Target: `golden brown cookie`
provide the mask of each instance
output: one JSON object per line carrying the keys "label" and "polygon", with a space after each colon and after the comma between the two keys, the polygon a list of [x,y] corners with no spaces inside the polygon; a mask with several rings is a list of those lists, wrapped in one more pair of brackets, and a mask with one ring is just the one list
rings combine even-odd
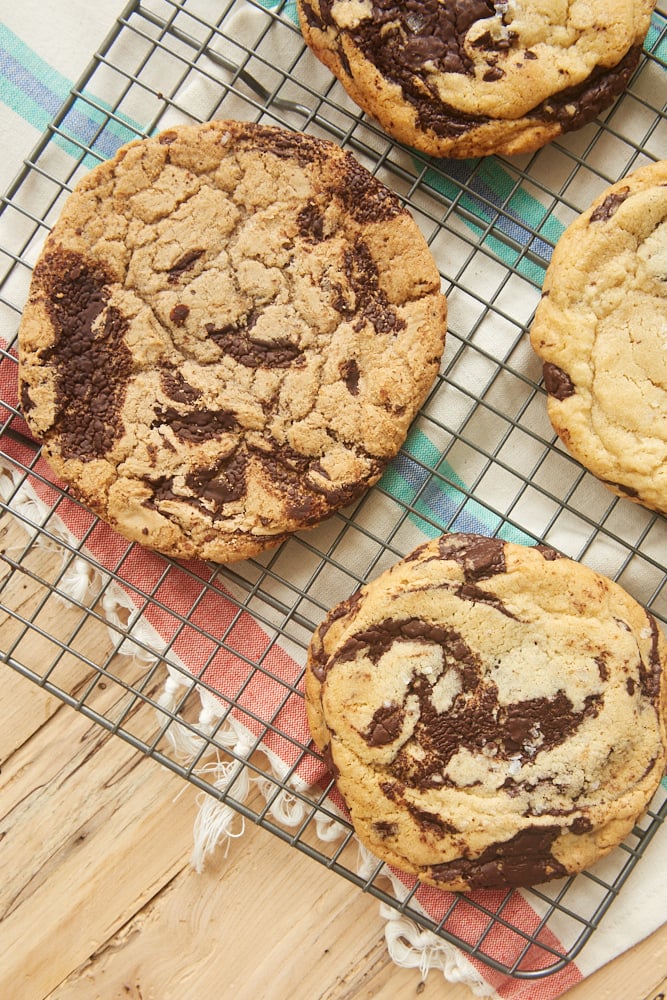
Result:
{"label": "golden brown cookie", "polygon": [[546,274],[541,299],[531,329],[531,344],[544,363],[544,384],[548,394],[548,414],[557,433],[572,454],[614,492],[665,514],[667,507],[667,160],[642,168],[607,189],[561,236]]}
{"label": "golden brown cookie", "polygon": [[614,582],[542,545],[531,548],[477,535],[449,534],[423,545],[330,612],[313,637],[307,663],[306,702],[313,739],[328,760],[359,837],[377,857],[438,887],[454,890],[533,884],[577,872],[607,853],[628,834],[656,791],[667,761],[667,643],[654,618]]}
{"label": "golden brown cookie", "polygon": [[424,152],[445,157],[476,157],[495,153],[514,154],[535,150],[563,133],[582,127],[619,97],[636,65],[655,4],[653,0],[577,0],[571,3],[549,0],[422,0],[400,4],[392,0],[297,0],[304,39],[324,64],[336,75],[354,101],[393,137]]}
{"label": "golden brown cookie", "polygon": [[349,154],[331,142],[277,128],[230,120],[170,129],[156,137],[131,143],[83,179],[69,197],[36,266],[20,330],[20,389],[23,412],[50,463],[76,496],[128,538],[172,556],[231,561],[256,554],[356,499],[377,479],[398,449],[439,368],[446,330],[446,305],[438,271],[419,228],[399,200]]}

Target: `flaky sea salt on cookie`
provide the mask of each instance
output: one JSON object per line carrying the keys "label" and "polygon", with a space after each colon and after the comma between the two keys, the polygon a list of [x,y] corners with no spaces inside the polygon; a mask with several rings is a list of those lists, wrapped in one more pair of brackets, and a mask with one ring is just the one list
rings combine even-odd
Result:
{"label": "flaky sea salt on cookie", "polygon": [[535,150],[558,136],[590,122],[619,96],[635,69],[655,4],[653,0],[508,0],[425,0],[403,4],[390,0],[297,0],[304,39],[324,64],[337,76],[351,97],[393,137],[424,152],[446,157],[476,157],[495,153],[514,154]]}
{"label": "flaky sea salt on cookie", "polygon": [[548,413],[555,430],[574,457],[616,493],[665,514],[667,504],[667,160],[640,169],[607,189],[560,237],[545,277],[542,297],[531,328],[531,344],[544,363],[544,384],[548,394]]}
{"label": "flaky sea salt on cookie", "polygon": [[578,872],[608,853],[629,833],[658,788],[667,761],[667,643],[654,618],[614,582],[542,545],[531,548],[476,535],[449,534],[423,545],[330,612],[313,636],[307,662],[306,703],[313,740],[327,758],[360,839],[377,857],[427,883],[451,890],[530,885]]}
{"label": "flaky sea salt on cookie", "polygon": [[401,202],[350,154],[331,142],[273,127],[231,121],[173,128],[156,137],[131,143],[83,179],[69,197],[37,263],[19,333],[20,391],[23,413],[51,465],[75,495],[126,537],[174,557],[200,557],[223,562],[255,555],[302,528],[313,526],[369,489],[396,454],[439,369],[446,331],[446,309],[439,273],[420,230]]}

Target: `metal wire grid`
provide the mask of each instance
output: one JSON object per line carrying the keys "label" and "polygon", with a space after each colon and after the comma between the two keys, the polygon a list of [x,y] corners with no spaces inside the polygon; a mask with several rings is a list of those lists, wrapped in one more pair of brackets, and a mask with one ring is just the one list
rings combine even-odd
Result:
{"label": "metal wire grid", "polygon": [[[550,253],[561,231],[603,188],[645,161],[667,157],[664,104],[667,7],[659,3],[642,61],[626,92],[604,119],[529,157],[459,162],[432,161],[393,143],[357,109],[303,45],[290,3],[229,0],[211,21],[206,0],[147,0],[129,4],[3,200],[0,218],[0,331],[6,344],[0,367],[5,386],[15,380],[14,338],[33,263],[49,227],[79,175],[130,138],[146,135],[177,118],[237,117],[297,128],[337,140],[403,198],[424,232],[440,267],[449,302],[448,342],[441,373],[392,469],[360,502],[261,558],[228,567],[174,564],[158,556],[152,560],[150,577],[136,575],[136,548],[120,541],[99,560],[105,528],[51,481],[7,391],[2,413],[4,539],[0,643],[3,662],[206,792],[492,968],[520,978],[540,977],[564,968],[581,951],[638,862],[667,812],[663,793],[625,844],[596,869],[525,893],[539,920],[529,934],[517,923],[511,892],[444,897],[442,911],[424,910],[417,885],[390,883],[381,864],[360,866],[352,829],[332,801],[332,782],[308,789],[302,776],[321,764],[308,741],[283,724],[286,711],[300,697],[300,674],[311,633],[328,609],[431,534],[469,527],[524,541],[544,541],[618,580],[662,622],[667,621],[664,519],[609,493],[562,450],[546,419],[540,370],[525,337]],[[221,695],[212,670],[221,656],[238,671],[234,690]],[[265,681],[278,693],[267,711],[258,711],[254,691]],[[223,597],[225,616],[212,629],[203,607]],[[286,651],[299,669],[291,674],[275,670],[275,648]],[[196,681],[183,664],[182,651],[198,649]],[[251,654],[244,639],[250,623],[264,638]],[[245,745],[230,740],[231,719],[244,722]],[[151,623],[169,621],[167,640]],[[285,762],[280,775],[268,764],[277,757]],[[214,715],[202,713],[202,701],[218,706]],[[172,701],[164,700],[165,679],[172,684]]]}

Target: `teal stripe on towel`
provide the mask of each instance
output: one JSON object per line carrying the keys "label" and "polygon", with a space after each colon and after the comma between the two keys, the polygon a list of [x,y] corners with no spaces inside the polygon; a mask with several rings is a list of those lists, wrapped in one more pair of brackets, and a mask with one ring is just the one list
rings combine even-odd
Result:
{"label": "teal stripe on towel", "polygon": [[506,540],[528,545],[535,544],[536,539],[509,524],[482,504],[470,498],[465,484],[427,436],[417,428],[413,428],[400,455],[391,463],[380,481],[380,486],[397,501],[412,508],[408,517],[429,538],[435,537],[444,530],[472,532],[488,535],[497,534]]}
{"label": "teal stripe on towel", "polygon": [[[0,23],[0,100],[41,133],[47,129],[70,94],[73,84],[34,52],[16,35]],[[83,158],[85,165],[91,167],[101,160],[113,155],[121,145],[141,134],[141,126],[117,113],[114,119],[110,119],[111,105],[92,96],[87,99],[75,99],[62,124],[62,130],[72,137],[73,142],[62,135],[55,135],[54,142],[74,158]],[[98,155],[83,154],[82,147],[92,149]]]}

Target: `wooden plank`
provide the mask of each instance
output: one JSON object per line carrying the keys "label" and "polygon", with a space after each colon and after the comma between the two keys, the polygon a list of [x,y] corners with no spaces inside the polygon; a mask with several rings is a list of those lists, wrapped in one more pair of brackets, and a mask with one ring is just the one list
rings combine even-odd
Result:
{"label": "wooden plank", "polygon": [[25,679],[5,663],[0,663],[0,682],[3,704],[3,723],[0,727],[0,767],[2,767],[12,753],[36,732],[58,707],[58,702],[46,692],[35,684],[28,685]]}
{"label": "wooden plank", "polygon": [[[237,1000],[357,1000],[361,995],[387,1000],[420,994],[426,1000],[443,997],[443,977],[434,973],[424,984],[418,970],[397,969],[388,956],[377,902],[263,830],[252,825],[231,846],[226,859],[220,854],[201,875],[186,868],[87,963],[50,994],[49,1000],[89,1000],[114,997],[178,997],[182,1000],[200,1000],[207,997],[233,997]],[[471,993],[466,987],[446,987],[448,1000],[470,1000]]]}
{"label": "wooden plank", "polygon": [[650,993],[650,995],[646,997],[646,1000],[667,1000],[667,975]]}
{"label": "wooden plank", "polygon": [[196,809],[193,795],[182,795],[176,807],[173,800],[182,789],[183,780],[66,707],[56,714],[12,756],[3,774],[2,851],[0,857],[0,996],[10,998],[42,998],[109,939],[186,865]]}

